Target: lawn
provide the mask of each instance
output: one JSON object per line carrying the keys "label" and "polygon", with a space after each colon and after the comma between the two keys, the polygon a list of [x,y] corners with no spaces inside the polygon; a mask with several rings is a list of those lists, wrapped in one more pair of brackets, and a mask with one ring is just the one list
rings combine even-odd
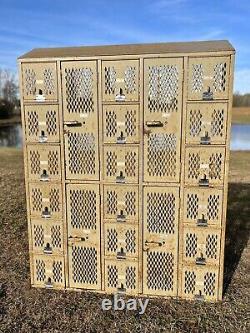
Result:
{"label": "lawn", "polygon": [[12,149],[0,149],[0,285],[0,332],[47,332],[173,332],[249,332],[247,325],[247,311],[249,311],[249,263],[250,251],[247,245],[249,231],[250,201],[250,175],[249,171],[250,159],[250,152],[235,152],[231,154],[230,176],[226,244],[225,277],[225,292],[223,302],[214,304],[210,303],[190,302],[171,299],[151,299],[145,314],[141,316],[137,312],[113,311],[103,312],[100,305],[103,296],[86,292],[68,292],[30,288],[27,232],[23,172],[22,154],[20,150]]}
{"label": "lawn", "polygon": [[237,124],[245,124],[250,123],[250,107],[233,107],[232,112],[232,123]]}

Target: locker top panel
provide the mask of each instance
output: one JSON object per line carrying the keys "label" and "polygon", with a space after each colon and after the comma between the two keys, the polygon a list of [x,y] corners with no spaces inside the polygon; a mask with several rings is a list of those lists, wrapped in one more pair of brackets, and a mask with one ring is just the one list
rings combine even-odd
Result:
{"label": "locker top panel", "polygon": [[193,54],[211,52],[229,52],[233,54],[235,53],[234,47],[226,40],[222,40],[220,41],[207,41],[195,42],[161,43],[139,44],[112,45],[96,46],[67,47],[55,48],[37,48],[19,57],[19,60],[26,59],[56,58],[81,57],[104,56],[127,55],[150,54],[159,54],[178,53]]}

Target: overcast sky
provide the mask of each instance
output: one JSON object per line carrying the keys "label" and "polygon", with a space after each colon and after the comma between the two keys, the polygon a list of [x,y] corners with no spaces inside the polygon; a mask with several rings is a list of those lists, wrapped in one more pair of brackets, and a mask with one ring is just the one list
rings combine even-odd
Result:
{"label": "overcast sky", "polygon": [[0,30],[0,67],[16,70],[16,58],[30,49],[37,47],[70,46],[104,44],[134,43],[226,39],[228,39],[237,50],[236,65],[235,90],[242,93],[250,92],[250,0],[208,0],[204,1],[196,0],[126,0],[122,1],[116,0],[111,1],[91,0],[44,0],[40,1],[28,0],[0,0],[0,13],[1,21]]}

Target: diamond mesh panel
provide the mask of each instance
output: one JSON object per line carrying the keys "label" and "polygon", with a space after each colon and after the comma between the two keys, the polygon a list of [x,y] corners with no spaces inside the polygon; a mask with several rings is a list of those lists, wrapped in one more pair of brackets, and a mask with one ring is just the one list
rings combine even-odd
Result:
{"label": "diamond mesh panel", "polygon": [[136,267],[131,266],[127,266],[129,267],[126,267],[125,277],[126,283],[126,288],[129,289],[136,289]]}
{"label": "diamond mesh panel", "polygon": [[173,282],[174,276],[174,257],[172,253],[154,251],[150,251],[147,255],[147,281],[146,281],[148,289],[154,290],[173,291],[174,281]]}
{"label": "diamond mesh panel", "polygon": [[207,258],[216,259],[217,259],[218,253],[218,235],[213,234],[209,234],[206,238],[206,251],[205,251]]}
{"label": "diamond mesh panel", "polygon": [[127,136],[134,136],[136,133],[136,122],[137,124],[136,110],[131,110],[127,110],[127,111],[125,115],[125,132]]}
{"label": "diamond mesh panel", "polygon": [[126,176],[131,177],[135,177],[136,175],[137,163],[137,159],[138,157],[136,152],[134,151],[127,151],[125,155],[125,172]]}
{"label": "diamond mesh panel", "polygon": [[164,176],[175,177],[176,175],[177,151],[177,142],[175,134],[154,133],[149,135],[148,141],[147,154],[147,169],[149,176]]}
{"label": "diamond mesh panel", "polygon": [[198,218],[199,202],[199,198],[197,194],[192,194],[192,193],[187,195],[187,204],[186,217],[189,219],[196,219]]}
{"label": "diamond mesh panel", "polygon": [[197,254],[197,245],[198,238],[196,234],[192,233],[186,233],[185,242],[185,256],[191,258],[195,257]]}
{"label": "diamond mesh panel", "polygon": [[58,151],[49,151],[48,156],[48,171],[50,175],[59,175],[59,155]]}
{"label": "diamond mesh panel", "polygon": [[184,284],[184,293],[187,294],[193,294],[195,293],[196,281],[196,275],[194,271],[185,271]]}
{"label": "diamond mesh panel", "polygon": [[192,67],[192,92],[200,92],[203,90],[204,76],[204,69],[202,64],[193,64]]}
{"label": "diamond mesh panel", "polygon": [[176,207],[175,196],[170,193],[158,193],[152,192],[154,193],[147,193],[147,231],[155,233],[174,234],[175,230],[175,222]]}
{"label": "diamond mesh panel", "polygon": [[69,133],[67,138],[68,140],[68,154],[69,172],[73,175],[81,174],[86,175],[96,175],[96,162],[97,164],[96,157],[96,139],[94,133]]}
{"label": "diamond mesh panel", "polygon": [[85,114],[89,113],[94,112],[94,96],[93,92],[94,88],[94,74],[92,68],[86,67],[80,68],[65,68],[65,72],[66,98],[67,112],[71,114],[78,113],[85,113]]}
{"label": "diamond mesh panel", "polygon": [[47,96],[54,95],[56,92],[55,81],[54,74],[50,68],[46,68],[43,73],[44,81],[44,91],[45,95],[49,95]]}
{"label": "diamond mesh panel", "polygon": [[69,194],[69,199],[70,207],[68,207],[69,212],[70,216],[70,222],[72,227],[78,229],[85,229],[96,230],[97,226],[97,195],[96,191],[92,190],[82,189],[83,190],[77,189],[70,189]]}
{"label": "diamond mesh panel", "polygon": [[118,248],[118,235],[117,231],[113,228],[108,228],[107,231],[107,248],[109,252],[114,252],[115,254]]}
{"label": "diamond mesh panel", "polygon": [[62,261],[53,261],[52,267],[52,271],[53,281],[58,283],[62,283],[63,281],[63,265]]}
{"label": "diamond mesh panel", "polygon": [[130,229],[126,231],[125,236],[125,246],[126,252],[133,254],[137,253],[136,252],[136,231],[131,229]]}
{"label": "diamond mesh panel", "polygon": [[188,178],[191,179],[197,179],[199,178],[200,170],[200,157],[199,153],[189,153],[188,158]]}
{"label": "diamond mesh panel", "polygon": [[42,282],[43,280],[44,282],[46,278],[45,263],[44,261],[40,259],[36,259],[35,262],[35,267],[36,271],[35,272],[35,276],[36,280]]}
{"label": "diamond mesh panel", "polygon": [[27,116],[28,130],[28,136],[37,136],[39,129],[38,131],[39,126],[38,121],[38,113],[35,111],[29,111],[31,112],[27,112]]}
{"label": "diamond mesh panel", "polygon": [[227,64],[225,63],[217,63],[214,67],[213,84],[214,90],[220,92],[225,91],[226,87],[227,66]]}
{"label": "diamond mesh panel", "polygon": [[30,166],[30,172],[33,176],[34,175],[40,174],[40,159],[41,157],[39,152],[37,151],[31,150],[30,153],[30,162],[29,160]]}
{"label": "diamond mesh panel", "polygon": [[108,137],[112,137],[117,136],[117,116],[115,112],[114,111],[106,110],[106,136]]}
{"label": "diamond mesh panel", "polygon": [[218,213],[219,215],[219,211],[220,197],[219,195],[209,195],[208,198],[207,212],[207,216],[209,220],[214,220],[219,218]]}
{"label": "diamond mesh panel", "polygon": [[106,164],[107,162],[106,175],[109,176],[115,176],[117,172],[117,154],[113,151],[107,151],[106,154]]}
{"label": "diamond mesh panel", "polygon": [[31,96],[35,95],[36,91],[36,74],[34,70],[32,69],[26,68],[24,71],[24,87],[25,87],[24,91],[24,95]]}
{"label": "diamond mesh panel", "polygon": [[58,131],[57,116],[56,111],[54,110],[48,110],[46,113],[46,117],[47,133],[50,135],[57,135]]}
{"label": "diamond mesh panel", "polygon": [[107,191],[107,203],[106,210],[107,214],[111,214],[116,215],[117,213],[117,194],[115,190],[113,191]]}
{"label": "diamond mesh panel", "polygon": [[110,67],[106,67],[104,68],[105,74],[105,94],[109,95],[113,95],[115,93],[116,75],[116,71],[114,67],[112,66]]}
{"label": "diamond mesh panel", "polygon": [[215,296],[216,282],[216,274],[212,272],[207,272],[204,277],[204,291],[205,295],[214,296]]}
{"label": "diamond mesh panel", "polygon": [[32,211],[41,212],[42,208],[42,201],[43,197],[42,192],[40,188],[32,188],[31,193],[31,197]]}
{"label": "diamond mesh panel", "polygon": [[223,137],[224,131],[224,121],[225,114],[224,109],[215,109],[212,114],[211,128],[211,132],[212,136],[218,136]]}
{"label": "diamond mesh panel", "polygon": [[222,154],[220,153],[212,153],[209,159],[209,177],[212,179],[221,179],[222,175],[222,170],[223,166],[222,161]]}
{"label": "diamond mesh panel", "polygon": [[108,265],[107,267],[108,273],[107,283],[108,287],[115,288],[117,288],[118,284],[118,268],[116,266],[112,265]]}
{"label": "diamond mesh panel", "polygon": [[162,112],[166,113],[173,112],[177,112],[179,106],[178,105],[179,76],[178,69],[176,65],[163,65],[159,66],[149,66],[148,71],[149,90],[148,93],[148,108],[149,112]]}
{"label": "diamond mesh panel", "polygon": [[137,89],[136,84],[136,67],[132,66],[127,66],[124,72],[124,82],[125,92],[128,94],[134,93],[136,90]]}
{"label": "diamond mesh panel", "polygon": [[34,233],[33,238],[34,242],[33,243],[35,247],[42,247],[44,244],[44,227],[41,225],[35,225],[34,228]]}
{"label": "diamond mesh panel", "polygon": [[76,246],[72,246],[72,278],[74,282],[75,283],[95,285],[98,283],[97,278],[97,267],[98,263],[97,262],[97,251],[94,247]]}
{"label": "diamond mesh panel", "polygon": [[202,115],[199,109],[192,109],[194,110],[190,110],[189,118],[190,116],[189,125],[189,132],[190,136],[195,137],[200,135],[202,127]]}
{"label": "diamond mesh panel", "polygon": [[62,246],[62,233],[61,226],[57,225],[53,225],[51,228],[51,240],[52,246],[56,248],[60,248],[61,250]]}

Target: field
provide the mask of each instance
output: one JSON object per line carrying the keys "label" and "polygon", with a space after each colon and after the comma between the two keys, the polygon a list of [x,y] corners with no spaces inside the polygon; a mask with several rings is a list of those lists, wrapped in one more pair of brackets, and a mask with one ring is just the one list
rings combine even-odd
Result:
{"label": "field", "polygon": [[234,107],[232,111],[232,123],[239,124],[245,124],[250,123],[250,107]]}
{"label": "field", "polygon": [[250,200],[250,175],[249,171],[250,159],[250,152],[232,152],[231,159],[228,212],[226,242],[225,279],[225,292],[223,302],[215,304],[183,301],[170,299],[164,300],[151,299],[146,312],[142,317],[135,311],[112,311],[102,312],[101,307],[101,301],[104,296],[86,292],[62,292],[30,288],[29,279],[28,246],[24,189],[22,155],[21,151],[13,149],[0,149],[0,278],[0,332],[26,332],[111,332],[217,332],[250,332],[247,314],[249,310],[249,267],[250,251],[247,245],[249,232]]}

